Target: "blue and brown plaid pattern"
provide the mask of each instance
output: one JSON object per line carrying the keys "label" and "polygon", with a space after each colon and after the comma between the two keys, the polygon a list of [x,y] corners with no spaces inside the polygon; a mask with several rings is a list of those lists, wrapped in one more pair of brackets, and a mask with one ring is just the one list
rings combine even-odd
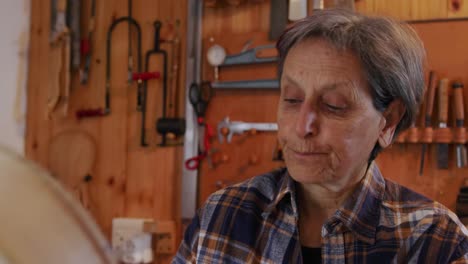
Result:
{"label": "blue and brown plaid pattern", "polygon": [[[345,203],[322,227],[322,263],[468,263],[468,231],[460,222],[455,214],[442,205],[397,184],[383,178],[376,164],[372,162],[364,179]],[[187,230],[173,263],[302,263],[301,248],[298,227],[298,210],[294,183],[285,168],[253,178],[244,182],[224,189],[212,194],[202,208],[200,208]]]}

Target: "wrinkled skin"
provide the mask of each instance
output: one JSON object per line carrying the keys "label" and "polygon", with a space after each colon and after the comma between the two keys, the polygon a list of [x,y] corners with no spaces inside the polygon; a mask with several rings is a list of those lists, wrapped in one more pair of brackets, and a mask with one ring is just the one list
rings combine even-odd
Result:
{"label": "wrinkled skin", "polygon": [[399,101],[394,101],[384,113],[377,111],[373,105],[369,86],[364,71],[357,58],[351,51],[339,51],[324,39],[316,38],[298,43],[290,50],[286,58],[281,79],[281,93],[278,109],[277,121],[279,126],[278,139],[283,148],[283,153],[288,170],[293,178],[302,185],[318,185],[330,191],[340,192],[360,181],[364,175],[368,164],[368,159],[374,146],[378,142],[383,148],[390,144],[395,128],[405,110]]}

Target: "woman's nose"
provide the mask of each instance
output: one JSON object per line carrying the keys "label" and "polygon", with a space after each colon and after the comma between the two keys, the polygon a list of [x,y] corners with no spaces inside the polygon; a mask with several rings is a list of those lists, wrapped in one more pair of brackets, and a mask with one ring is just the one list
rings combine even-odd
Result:
{"label": "woman's nose", "polygon": [[318,132],[318,123],[317,112],[310,107],[310,106],[303,105],[300,110],[296,125],[296,133],[297,133],[299,137],[303,138],[316,135]]}

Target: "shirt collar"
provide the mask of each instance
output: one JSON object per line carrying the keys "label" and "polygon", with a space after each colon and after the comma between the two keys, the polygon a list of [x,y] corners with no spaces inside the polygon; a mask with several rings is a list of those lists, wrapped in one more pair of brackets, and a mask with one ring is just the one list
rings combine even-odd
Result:
{"label": "shirt collar", "polygon": [[278,191],[272,198],[272,202],[270,204],[265,210],[264,217],[266,217],[272,212],[277,209],[284,210],[284,208],[279,208],[280,203],[285,202],[286,204],[290,203],[291,208],[293,216],[298,217],[298,210],[296,201],[295,190],[295,183],[289,174],[286,168],[281,171],[281,175],[278,186],[279,186]]}
{"label": "shirt collar", "polygon": [[[368,168],[365,176],[356,189],[344,203],[341,208],[337,210],[333,217],[326,222],[324,226],[328,233],[336,232],[340,222],[348,229],[355,234],[358,239],[369,244],[374,244],[376,231],[380,218],[380,207],[383,197],[385,189],[385,181],[375,161],[373,161]],[[266,209],[263,216],[265,217],[270,214],[273,210],[279,209],[278,206],[284,199],[286,203],[290,202],[292,213],[295,217],[298,217],[298,211],[296,197],[295,183],[285,168],[282,177],[280,177],[279,188],[271,203]]]}
{"label": "shirt collar", "polygon": [[369,244],[374,244],[375,242],[376,229],[380,220],[380,209],[385,189],[385,181],[376,163],[373,161],[368,168],[365,176],[356,189],[344,203],[340,209],[338,209],[334,215],[325,225],[328,232],[333,232],[335,227],[338,226],[337,221],[342,223],[347,228],[356,235],[358,239]]}

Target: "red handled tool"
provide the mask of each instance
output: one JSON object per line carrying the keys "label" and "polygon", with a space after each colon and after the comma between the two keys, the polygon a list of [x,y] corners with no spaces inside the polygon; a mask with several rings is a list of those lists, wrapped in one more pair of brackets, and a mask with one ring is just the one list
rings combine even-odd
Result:
{"label": "red handled tool", "polygon": [[199,125],[202,122],[204,127],[203,129],[204,133],[203,135],[199,135],[199,137],[203,139],[202,142],[203,140],[202,146],[200,146],[200,154],[191,158],[186,160],[185,163],[185,167],[190,170],[194,170],[198,169],[202,161],[206,158],[210,159],[209,152],[210,154],[211,149],[211,145],[210,143],[211,139],[214,135],[214,131],[212,127],[208,124],[207,124],[200,120],[200,118],[199,117],[198,121]]}
{"label": "red handled tool", "polygon": [[87,38],[83,38],[81,41],[81,54],[85,56],[85,62],[83,67],[80,72],[80,83],[84,85],[88,82],[91,63],[92,49],[93,34],[95,29],[95,24],[96,4],[96,0],[92,0],[91,5],[91,13],[88,24],[88,34]]}
{"label": "red handled tool", "polygon": [[[110,110],[111,104],[110,102],[111,98],[110,93],[111,71],[111,46],[112,34],[114,30],[119,24],[127,21],[131,29],[132,25],[136,30],[137,36],[138,68],[138,72],[141,72],[141,28],[137,21],[131,16],[131,11],[132,1],[130,0],[128,1],[129,11],[128,9],[129,16],[121,17],[113,21],[107,33],[106,52],[106,73],[105,96],[105,106],[104,108],[80,110],[76,112],[76,115],[79,119],[87,117],[95,117],[104,116],[110,114],[111,108]],[[138,93],[137,100],[138,108],[139,110],[142,87],[141,83],[138,83]],[[129,65],[131,60],[131,54],[129,54]],[[132,76],[129,76],[131,82]],[[131,42],[131,39],[128,40]],[[131,65],[128,66],[131,68]]]}
{"label": "red handled tool", "polygon": [[[199,143],[199,155],[187,160],[185,164],[188,169],[195,169],[199,167],[200,161],[204,159],[208,155],[210,146],[209,141],[213,133],[212,128],[206,124],[205,120],[205,116],[207,108],[212,97],[213,91],[210,82],[203,82],[200,84],[192,83],[189,89],[189,99],[192,106],[197,116],[198,129]],[[191,164],[194,166],[189,166],[186,164]],[[196,160],[198,162],[193,162]]]}

